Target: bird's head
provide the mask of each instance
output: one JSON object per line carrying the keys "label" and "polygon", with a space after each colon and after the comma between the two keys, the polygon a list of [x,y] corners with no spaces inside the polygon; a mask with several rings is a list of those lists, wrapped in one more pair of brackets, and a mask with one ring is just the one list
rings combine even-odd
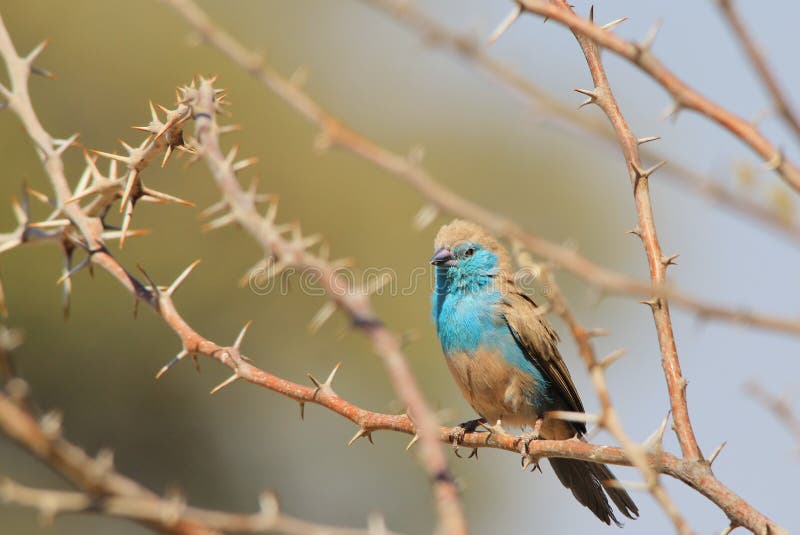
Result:
{"label": "bird's head", "polygon": [[509,262],[507,253],[498,241],[477,225],[461,220],[456,220],[442,227],[438,233],[434,242],[435,252],[430,261],[436,268],[437,286],[442,287],[476,289],[489,285],[498,274],[508,269]]}

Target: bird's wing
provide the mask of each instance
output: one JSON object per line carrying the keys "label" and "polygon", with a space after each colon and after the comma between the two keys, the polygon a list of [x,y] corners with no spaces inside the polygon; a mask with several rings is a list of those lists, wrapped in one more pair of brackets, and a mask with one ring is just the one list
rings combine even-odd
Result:
{"label": "bird's wing", "polygon": [[545,376],[560,394],[567,406],[567,410],[578,412],[584,412],[584,407],[568,370],[557,348],[558,336],[543,315],[543,310],[535,304],[531,298],[518,290],[514,289],[505,293],[501,307],[501,311],[512,334],[526,356]]}

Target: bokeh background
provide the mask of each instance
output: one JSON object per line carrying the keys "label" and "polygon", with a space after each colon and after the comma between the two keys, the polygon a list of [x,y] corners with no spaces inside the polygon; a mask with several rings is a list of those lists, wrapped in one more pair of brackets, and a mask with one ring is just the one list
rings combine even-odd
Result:
{"label": "bokeh background", "polygon": [[[403,452],[408,437],[378,432],[375,447],[364,441],[345,446],[355,427],[338,416],[310,406],[302,423],[295,403],[250,385],[237,384],[212,397],[207,393],[227,372],[205,360],[200,375],[184,362],[157,383],[153,374],[180,349],[176,337],[147,309],[132,319],[132,299],[105,274],[78,273],[71,319],[61,319],[58,250],[32,247],[18,249],[0,258],[11,314],[7,324],[25,331],[18,361],[41,406],[64,410],[66,435],[92,453],[110,446],[119,470],[159,492],[177,485],[195,505],[241,511],[255,511],[258,492],[274,488],[288,513],[329,524],[364,525],[370,512],[382,511],[390,527],[405,533],[430,533],[434,523],[429,488],[412,455]],[[399,152],[423,145],[426,166],[440,182],[552,240],[571,243],[603,265],[643,277],[648,273],[639,241],[624,234],[636,222],[628,179],[617,150],[560,126],[455,56],[429,47],[414,33],[357,0],[202,2],[214,18],[287,75],[302,66],[311,73],[306,88],[321,104],[380,143]],[[147,100],[171,104],[174,88],[198,73],[218,75],[229,92],[233,119],[245,128],[225,141],[242,145],[240,154],[257,156],[264,189],[281,194],[281,218],[325,235],[335,255],[354,257],[360,267],[392,267],[404,281],[414,268],[426,266],[435,229],[447,218],[418,233],[410,223],[423,201],[407,187],[368,164],[342,152],[319,154],[312,148],[316,130],[214,50],[194,45],[184,24],[158,2],[2,0],[0,11],[20,51],[28,50],[45,37],[53,39],[40,64],[58,74],[58,81],[33,80],[32,98],[46,128],[61,138],[78,131],[85,147],[113,151],[118,139],[140,140],[130,126],[148,121]],[[217,341],[232,340],[245,321],[256,320],[243,349],[263,368],[301,383],[309,371],[321,377],[338,361],[343,362],[335,390],[352,401],[376,410],[399,410],[392,390],[366,342],[338,315],[312,337],[306,325],[323,300],[298,293],[258,296],[236,282],[259,255],[256,246],[236,228],[201,234],[195,208],[143,205],[136,211],[135,227],[154,229],[154,235],[130,240],[118,257],[130,268],[140,261],[158,281],[169,281],[196,257],[204,261],[176,297],[181,311],[200,332]],[[772,415],[744,394],[742,384],[756,379],[777,394],[798,392],[798,338],[727,324],[702,322],[688,312],[675,309],[674,320],[695,428],[705,452],[728,440],[714,471],[725,483],[789,529],[800,529],[797,507],[798,447]],[[676,284],[707,299],[789,315],[798,315],[798,244],[681,189],[663,172],[650,181],[664,250],[681,253],[680,265],[669,272]],[[712,2],[606,1],[596,6],[598,20],[631,17],[617,32],[640,38],[657,18],[665,22],[654,49],[684,79],[746,117],[756,117],[769,104]],[[697,116],[682,114],[675,123],[658,119],[669,97],[636,70],[606,53],[610,80],[637,135],[663,135],[659,149],[794,218],[793,196],[735,140]],[[544,475],[520,473],[517,456],[485,450],[477,462],[452,459],[474,533],[612,533],[574,500],[544,465]],[[559,276],[583,324],[608,328],[612,335],[597,342],[600,354],[624,346],[630,353],[610,370],[609,381],[628,433],[642,440],[655,430],[669,407],[650,313],[633,299],[598,298],[582,283],[565,274]],[[526,16],[490,52],[572,104],[581,102],[571,88],[588,86],[589,77],[574,38],[560,26]],[[429,317],[428,286],[408,296],[377,296],[376,307],[394,331],[418,333],[407,354],[427,398],[454,423],[473,416],[447,374]],[[800,6],[787,2],[741,3],[750,27],[790,92],[800,84],[794,45]],[[9,112],[0,114],[0,229],[14,226],[9,202],[24,180],[45,192],[49,188],[32,146]],[[12,534],[146,533],[134,524],[88,516],[60,517],[52,527],[39,527],[33,511],[0,507],[0,532]],[[418,5],[453,29],[485,38],[510,7],[510,2],[435,0]],[[175,161],[165,170],[147,169],[146,182],[205,206],[219,198],[205,169]],[[717,533],[727,524],[723,514],[697,493],[665,477],[669,490],[698,533]],[[57,477],[1,436],[0,472],[29,485],[63,487]],[[625,533],[671,533],[672,527],[648,495],[637,495],[642,518],[625,526]],[[561,347],[590,411],[598,405],[572,342],[566,337]],[[794,158],[797,147],[775,117],[767,117],[762,128]],[[70,177],[75,181],[82,167],[79,150],[67,157]],[[621,479],[637,479],[635,472],[618,467]],[[679,450],[671,434],[665,447]]]}

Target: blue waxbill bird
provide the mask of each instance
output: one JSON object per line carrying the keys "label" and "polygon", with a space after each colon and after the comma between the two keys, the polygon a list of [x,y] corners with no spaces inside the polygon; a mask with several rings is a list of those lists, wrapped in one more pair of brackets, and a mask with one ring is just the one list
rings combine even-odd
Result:
{"label": "blue waxbill bird", "polygon": [[[547,418],[550,411],[584,412],[584,408],[565,364],[557,348],[558,336],[535,303],[515,285],[508,254],[498,241],[477,225],[461,220],[456,220],[440,229],[435,240],[435,254],[431,260],[436,276],[433,300],[433,318],[448,366],[463,395],[482,419],[460,425],[461,436],[481,423],[500,421],[513,426],[530,426],[535,431],[528,437],[561,440],[584,436],[586,429],[583,423]],[[638,509],[626,491],[606,484],[616,479],[607,466],[580,460],[550,458],[549,462],[562,484],[569,489],[580,503],[587,507],[603,522],[620,525],[609,502],[609,498],[628,519],[638,517]]]}

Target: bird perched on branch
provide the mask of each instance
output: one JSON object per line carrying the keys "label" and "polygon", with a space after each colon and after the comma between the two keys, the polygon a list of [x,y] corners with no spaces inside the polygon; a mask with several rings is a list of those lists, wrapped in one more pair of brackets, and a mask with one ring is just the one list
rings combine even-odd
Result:
{"label": "bird perched on branch", "polygon": [[[587,432],[584,423],[547,417],[550,411],[584,412],[584,408],[565,364],[557,348],[558,336],[535,303],[515,285],[509,258],[505,249],[481,227],[465,221],[456,220],[441,228],[435,240],[435,253],[431,260],[436,272],[435,290],[432,301],[433,317],[448,366],[462,393],[481,418],[461,425],[454,435],[456,441],[481,424],[505,423],[515,426],[530,426],[534,430],[521,441],[522,453],[527,456],[529,441],[537,438],[561,440],[582,436]],[[638,517],[638,509],[626,491],[608,484],[616,479],[607,466],[579,460],[550,457],[549,462],[562,484],[571,490],[576,499],[604,522],[620,525],[609,503],[608,497],[627,518]]]}

